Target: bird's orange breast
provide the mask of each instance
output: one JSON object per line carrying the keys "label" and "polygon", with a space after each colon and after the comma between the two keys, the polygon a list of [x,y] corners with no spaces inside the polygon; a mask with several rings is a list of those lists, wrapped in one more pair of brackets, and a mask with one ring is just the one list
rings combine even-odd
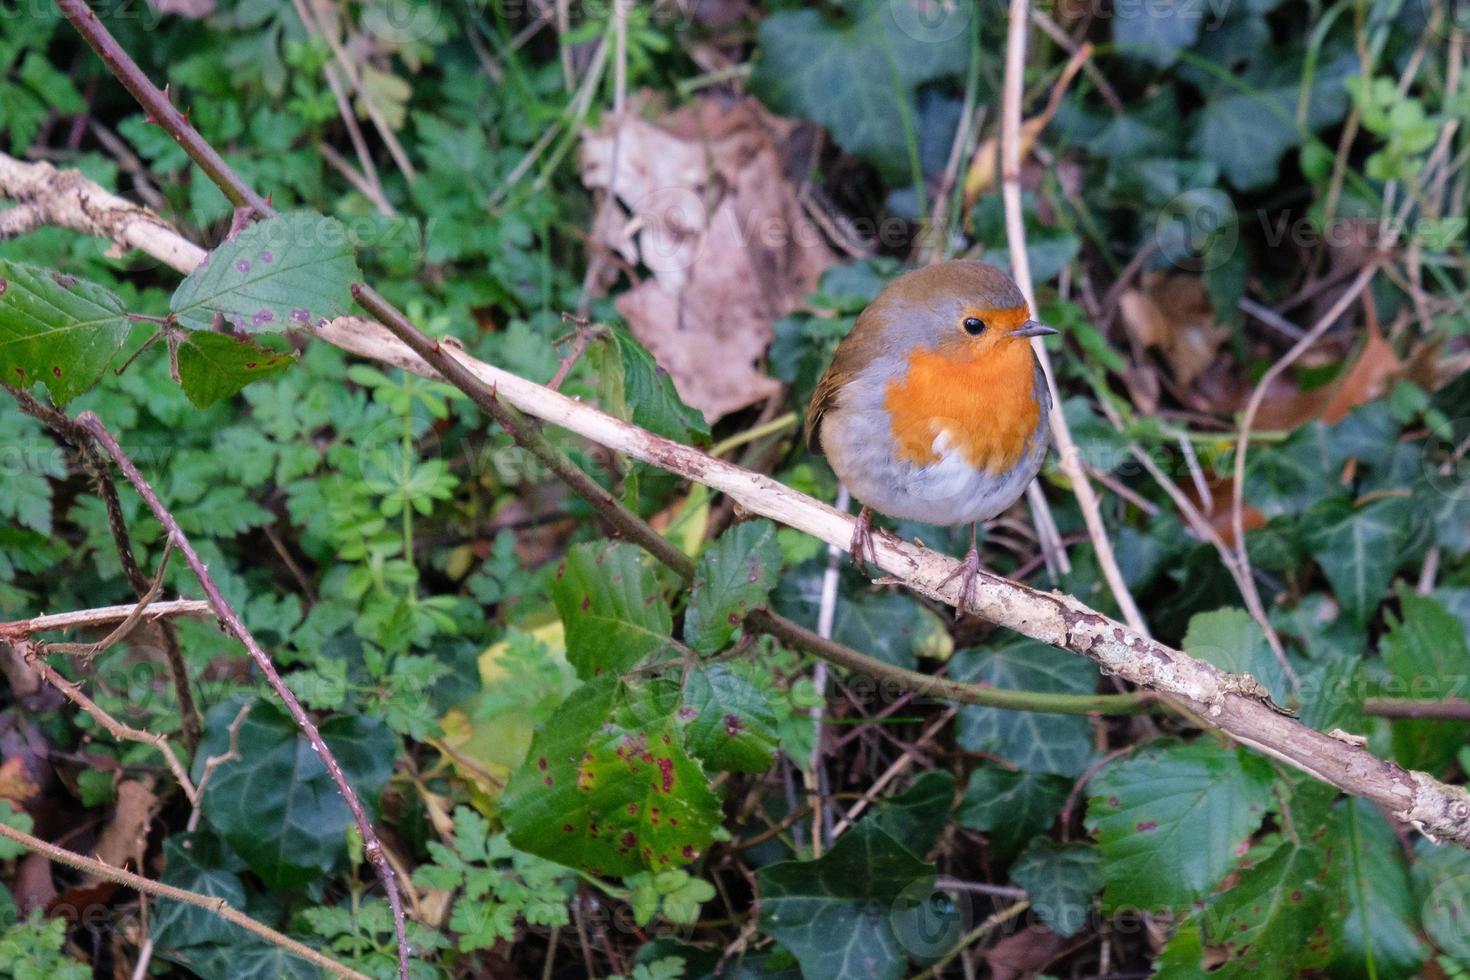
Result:
{"label": "bird's orange breast", "polygon": [[1034,392],[1034,358],[1028,342],[1008,341],[981,352],[963,348],[951,351],[917,350],[909,356],[907,374],[888,383],[883,404],[889,413],[896,455],[916,465],[927,465],[940,461],[934,442],[942,432],[971,465],[988,473],[1002,473],[1019,463],[1040,421],[1040,408]]}

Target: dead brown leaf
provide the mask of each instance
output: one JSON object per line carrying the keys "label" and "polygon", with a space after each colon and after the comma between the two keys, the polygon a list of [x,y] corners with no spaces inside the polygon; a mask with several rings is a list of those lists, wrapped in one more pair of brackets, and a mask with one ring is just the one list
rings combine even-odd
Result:
{"label": "dead brown leaf", "polygon": [[96,857],[111,866],[141,868],[146,844],[148,828],[159,802],[154,792],[154,781],[150,778],[121,781],[118,785],[112,816],[100,835],[94,851]]}
{"label": "dead brown leaf", "polygon": [[669,373],[681,397],[712,421],[771,396],[780,386],[760,368],[776,319],[797,307],[836,257],[804,213],[784,169],[783,149],[797,124],[771,115],[753,99],[730,103],[710,95],[653,122],[636,109],[608,118],[600,129],[584,135],[581,176],[588,187],[608,192],[593,231],[594,241],[629,262],[648,268],[653,274],[618,299],[617,307],[635,335]]}
{"label": "dead brown leaf", "polygon": [[1016,980],[1037,975],[1044,970],[1065,944],[1064,938],[1043,925],[1033,924],[1018,932],[1007,936],[985,951],[984,956],[990,968],[993,980]]}
{"label": "dead brown leaf", "polygon": [[1119,300],[1119,311],[1130,337],[1141,347],[1152,347],[1161,353],[1176,383],[1186,390],[1214,360],[1229,334],[1228,328],[1216,321],[1213,306],[1200,276],[1184,273],[1151,271],[1142,275],[1142,289],[1127,289]]}
{"label": "dead brown leaf", "polygon": [[33,779],[23,756],[15,755],[0,764],[0,801],[10,801],[19,806],[23,805],[39,794],[40,788]]}

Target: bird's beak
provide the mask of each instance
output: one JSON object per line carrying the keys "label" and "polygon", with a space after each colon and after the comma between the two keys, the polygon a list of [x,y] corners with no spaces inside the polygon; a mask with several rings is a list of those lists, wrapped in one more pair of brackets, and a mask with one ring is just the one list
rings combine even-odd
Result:
{"label": "bird's beak", "polygon": [[1034,320],[1028,320],[1019,328],[1013,332],[1013,336],[1029,338],[1051,335],[1059,333],[1057,329],[1043,324]]}

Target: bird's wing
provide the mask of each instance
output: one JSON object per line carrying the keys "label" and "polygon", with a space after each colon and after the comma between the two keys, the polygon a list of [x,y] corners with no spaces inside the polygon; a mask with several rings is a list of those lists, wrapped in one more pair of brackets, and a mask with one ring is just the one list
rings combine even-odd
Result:
{"label": "bird's wing", "polygon": [[847,384],[855,379],[863,367],[871,362],[879,344],[882,320],[877,310],[880,302],[874,302],[860,315],[849,334],[839,343],[831,365],[817,384],[805,418],[805,437],[808,448],[815,454],[821,454],[820,427],[824,416],[835,406],[838,396]]}

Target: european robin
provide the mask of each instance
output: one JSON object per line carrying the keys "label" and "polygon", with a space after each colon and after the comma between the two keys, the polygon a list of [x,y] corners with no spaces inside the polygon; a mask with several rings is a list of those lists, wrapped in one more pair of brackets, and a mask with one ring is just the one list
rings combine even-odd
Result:
{"label": "european robin", "polygon": [[834,471],[862,505],[850,548],[860,567],[876,556],[871,536],[871,511],[937,525],[971,524],[971,546],[960,569],[966,600],[972,600],[980,568],[974,525],[999,514],[1019,498],[1040,469],[1048,448],[1050,397],[1045,377],[1029,339],[1058,332],[1032,319],[1021,291],[1003,271],[982,262],[957,260],[921,268],[898,277],[863,311],[849,335],[838,345],[832,365],[819,382],[806,417],[806,439],[813,452],[825,453]]}

